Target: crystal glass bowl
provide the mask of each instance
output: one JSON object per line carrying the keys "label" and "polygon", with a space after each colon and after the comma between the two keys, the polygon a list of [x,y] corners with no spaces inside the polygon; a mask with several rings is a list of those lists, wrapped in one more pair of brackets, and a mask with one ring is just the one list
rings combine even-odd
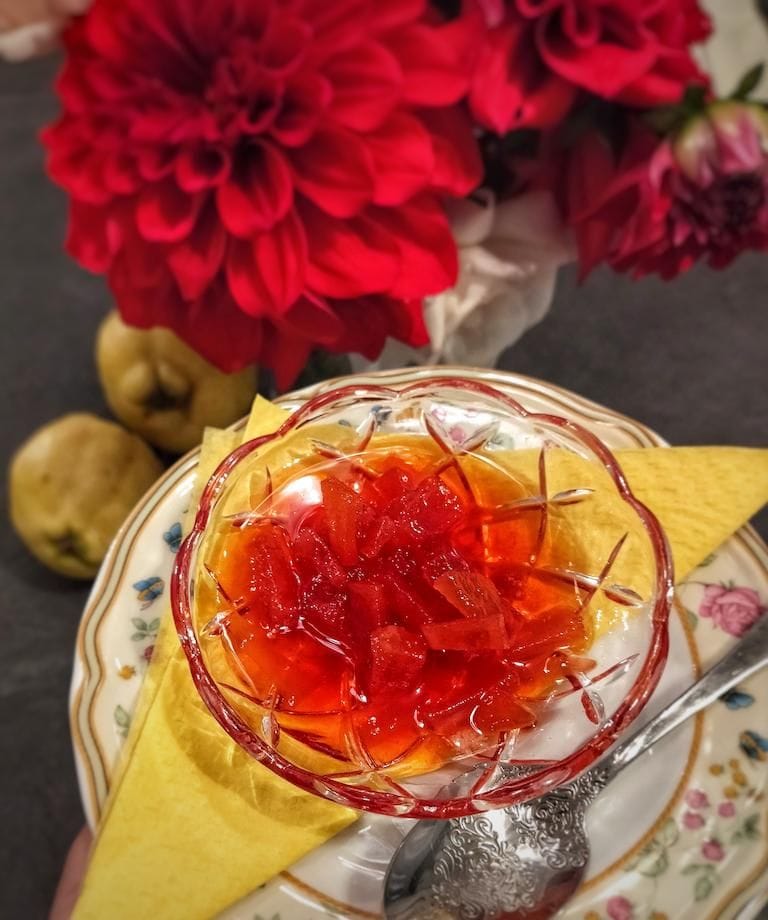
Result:
{"label": "crystal glass bowl", "polygon": [[[291,415],[277,432],[243,444],[222,462],[203,492],[194,527],[180,549],[172,582],[173,616],[198,692],[223,729],[259,762],[301,788],[350,807],[396,816],[449,818],[506,806],[538,795],[574,778],[609,747],[642,710],[658,680],[668,652],[667,626],[673,583],[670,552],[657,519],[632,493],[613,454],[595,436],[567,418],[533,412],[489,386],[460,378],[425,380],[398,390],[374,385],[342,387],[316,396]],[[306,578],[297,589],[292,579],[301,527],[316,513],[331,492],[323,480],[343,473],[352,489],[379,489],[383,470],[416,457],[434,492],[373,517],[365,526],[375,529],[388,514],[404,531],[385,521],[380,579],[374,538],[352,537],[351,551],[336,518],[301,556]],[[462,640],[433,639],[442,627],[409,622],[408,597],[430,591],[423,557],[437,539],[430,528],[471,551],[481,571],[468,593],[429,594]],[[551,617],[566,609],[586,630],[578,648],[561,647]],[[382,596],[392,603],[406,626],[380,627],[368,618]],[[460,532],[446,529],[440,495],[465,509]],[[348,650],[370,644],[365,665]],[[373,716],[373,685],[385,685]],[[487,624],[506,623],[503,642]],[[236,556],[235,547],[256,547],[247,558]],[[366,586],[367,572],[376,570],[377,587]],[[411,542],[400,552],[397,533]],[[305,616],[295,612],[300,597]]]}

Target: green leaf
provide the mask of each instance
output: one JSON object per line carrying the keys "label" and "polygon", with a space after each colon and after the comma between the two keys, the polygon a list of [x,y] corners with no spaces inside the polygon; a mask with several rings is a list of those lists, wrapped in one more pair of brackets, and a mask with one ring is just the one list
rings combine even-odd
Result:
{"label": "green leaf", "polygon": [[731,94],[730,99],[746,100],[749,96],[756,88],[761,81],[765,68],[765,62],[760,62],[751,68],[744,74]]}
{"label": "green leaf", "polygon": [[687,87],[682,102],[683,107],[689,115],[699,113],[706,107],[707,88],[702,85],[692,85]]}
{"label": "green leaf", "polygon": [[711,553],[704,559],[699,563],[698,567],[704,567],[708,566],[714,562],[717,557],[717,553]]}
{"label": "green leaf", "polygon": [[657,858],[647,866],[643,866],[638,869],[639,873],[644,876],[650,878],[655,878],[663,874],[668,869],[669,861],[666,850],[662,849]]}
{"label": "green leaf", "polygon": [[702,870],[708,869],[709,867],[703,864],[697,863],[693,863],[686,866],[682,871],[682,875],[687,875],[696,874]]}
{"label": "green leaf", "polygon": [[708,875],[703,875],[696,880],[694,887],[694,896],[696,901],[700,901],[706,899],[711,894],[713,887],[713,883],[711,879]]}
{"label": "green leaf", "polygon": [[747,817],[744,821],[740,830],[743,839],[748,840],[756,840],[761,836],[760,832],[759,823],[760,815],[756,813]]}
{"label": "green leaf", "polygon": [[147,627],[148,631],[152,633],[156,633],[159,629],[160,625],[160,619],[161,618],[157,617],[150,622]]}
{"label": "green leaf", "polygon": [[142,632],[139,632],[132,634],[131,639],[133,641],[143,641],[146,637],[146,633]]}
{"label": "green leaf", "polygon": [[143,631],[147,631],[147,625],[146,621],[138,617],[134,617],[130,619],[132,623],[137,630]]}
{"label": "green leaf", "polygon": [[695,629],[698,625],[699,621],[699,617],[695,612],[688,608],[684,608],[688,623],[691,629]]}
{"label": "green leaf", "polygon": [[654,838],[640,850],[640,854],[641,858],[645,858],[656,855],[663,848],[660,842],[657,838]]}
{"label": "green leaf", "polygon": [[744,820],[739,828],[731,835],[730,843],[741,843],[747,841],[752,841],[760,838],[761,834],[759,826],[759,814],[753,814]]}
{"label": "green leaf", "polygon": [[656,857],[663,848],[658,840],[654,839],[640,849],[638,853],[625,864],[625,871],[632,871],[637,868],[640,864],[646,862],[653,857]]}
{"label": "green leaf", "polygon": [[674,845],[679,840],[679,830],[676,822],[673,818],[669,818],[665,823],[659,835],[659,837],[664,844],[668,846]]}
{"label": "green leaf", "polygon": [[644,117],[646,121],[655,132],[664,136],[673,134],[683,125],[687,118],[687,113],[685,108],[681,105],[672,105],[670,106],[661,106],[650,110]]}
{"label": "green leaf", "polygon": [[128,728],[130,725],[130,714],[122,706],[118,704],[115,709],[114,714],[115,723],[122,728]]}

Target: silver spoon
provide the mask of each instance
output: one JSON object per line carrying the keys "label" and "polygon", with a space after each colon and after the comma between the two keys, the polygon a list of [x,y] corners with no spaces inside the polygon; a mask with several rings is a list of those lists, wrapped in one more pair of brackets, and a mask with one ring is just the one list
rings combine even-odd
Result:
{"label": "silver spoon", "polygon": [[389,864],[384,886],[384,915],[389,920],[542,920],[551,916],[574,894],[585,874],[591,851],[584,827],[585,814],[596,797],[617,774],[643,752],[739,682],[768,663],[768,613],[721,660],[671,704],[574,781],[533,800],[506,808],[453,820],[422,820],[406,835]]}

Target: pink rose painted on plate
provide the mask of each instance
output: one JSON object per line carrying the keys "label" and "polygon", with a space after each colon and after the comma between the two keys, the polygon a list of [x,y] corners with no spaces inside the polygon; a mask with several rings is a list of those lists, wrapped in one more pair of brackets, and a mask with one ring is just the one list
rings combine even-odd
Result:
{"label": "pink rose painted on plate", "polygon": [[685,828],[689,830],[695,830],[700,828],[705,824],[705,820],[699,813],[691,811],[686,811],[683,816],[682,821]]}
{"label": "pink rose painted on plate", "polygon": [[704,595],[699,610],[699,616],[713,620],[713,625],[734,636],[740,637],[754,624],[764,611],[757,591],[748,587],[728,588],[721,585],[710,584],[705,587]]}
{"label": "pink rose painted on plate", "polygon": [[620,896],[616,896],[609,899],[606,903],[606,911],[610,920],[633,920],[634,916],[634,909],[632,904],[627,898]]}
{"label": "pink rose painted on plate", "polygon": [[714,862],[719,862],[724,858],[725,852],[720,842],[713,839],[711,839],[704,842],[701,847],[702,856],[708,860]]}
{"label": "pink rose painted on plate", "polygon": [[706,793],[698,789],[689,789],[685,796],[685,803],[692,809],[700,809],[708,807],[710,803]]}
{"label": "pink rose painted on plate", "polygon": [[727,801],[729,802],[723,802],[718,805],[717,811],[719,816],[727,818],[733,817],[737,811],[733,802]]}

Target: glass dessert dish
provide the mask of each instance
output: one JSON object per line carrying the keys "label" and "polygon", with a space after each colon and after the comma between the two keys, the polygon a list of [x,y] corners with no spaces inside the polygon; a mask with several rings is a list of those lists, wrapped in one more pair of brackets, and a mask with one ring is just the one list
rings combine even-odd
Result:
{"label": "glass dessert dish", "polygon": [[172,582],[173,615],[200,696],[225,731],[258,761],[298,786],[343,805],[389,815],[452,818],[532,798],[574,778],[608,748],[640,712],[658,682],[667,654],[667,626],[673,582],[669,550],[657,519],[632,493],[612,453],[592,434],[564,417],[533,413],[492,387],[460,378],[442,378],[395,389],[375,385],[344,387],[318,395],[290,416],[276,433],[245,443],[224,460],[205,488],[192,532],[179,550]]}

